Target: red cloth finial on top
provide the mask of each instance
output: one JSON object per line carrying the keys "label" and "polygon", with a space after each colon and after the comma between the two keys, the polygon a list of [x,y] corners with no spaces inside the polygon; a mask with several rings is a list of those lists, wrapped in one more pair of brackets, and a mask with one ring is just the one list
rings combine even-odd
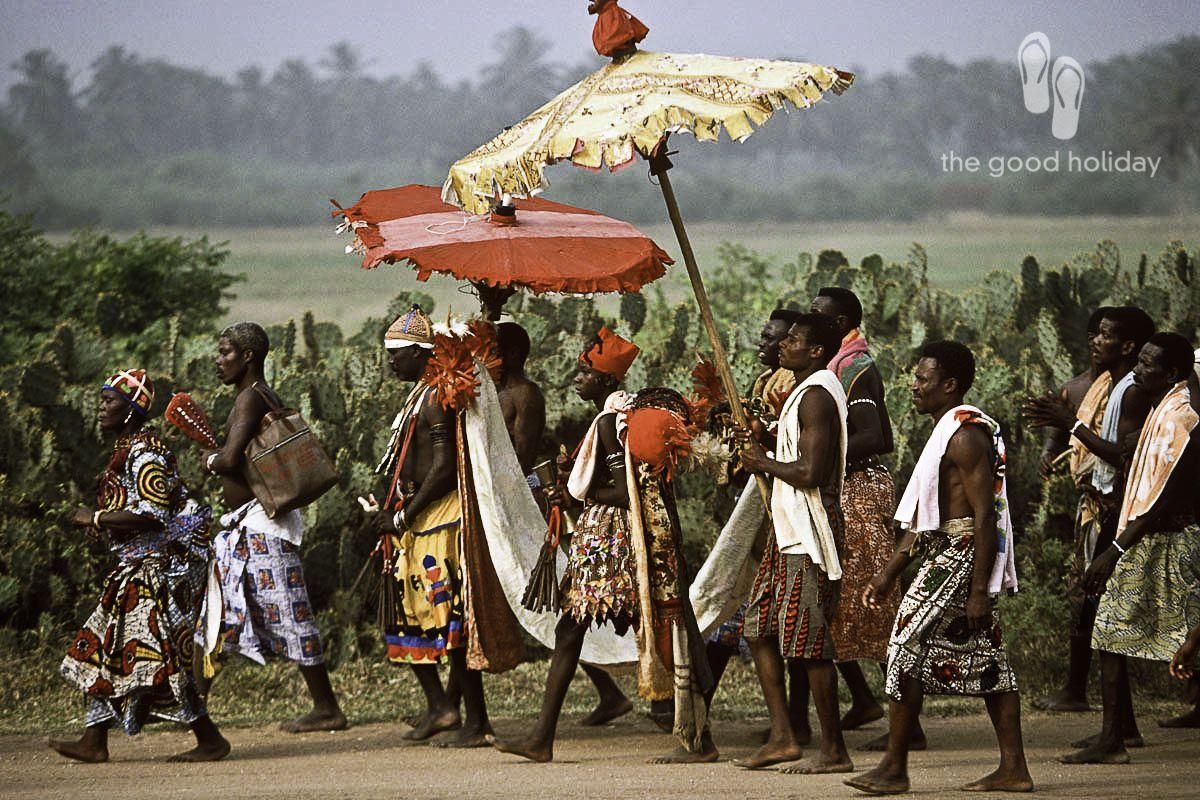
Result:
{"label": "red cloth finial on top", "polygon": [[592,39],[595,49],[600,55],[609,57],[642,41],[650,30],[633,15],[619,7],[617,0],[596,0],[589,5],[589,13],[596,14],[598,18],[593,29]]}

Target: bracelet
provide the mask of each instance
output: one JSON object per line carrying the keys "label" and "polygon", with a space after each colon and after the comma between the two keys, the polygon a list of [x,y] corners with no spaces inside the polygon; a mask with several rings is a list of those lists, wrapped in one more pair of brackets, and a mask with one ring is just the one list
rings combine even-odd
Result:
{"label": "bracelet", "polygon": [[100,516],[103,512],[102,510],[98,510],[93,513],[92,519],[92,527],[99,529],[103,528],[100,522]]}
{"label": "bracelet", "polygon": [[1072,435],[1076,435],[1076,431],[1080,426],[1084,426],[1085,424],[1083,420],[1076,420],[1075,424],[1071,428],[1069,432]]}
{"label": "bracelet", "polygon": [[210,473],[214,473],[213,467],[213,463],[219,455],[219,451],[210,454],[207,458],[205,462],[205,469]]}
{"label": "bracelet", "polygon": [[403,509],[393,514],[393,524],[397,531],[402,532],[407,531],[407,524],[404,518],[404,511]]}
{"label": "bracelet", "polygon": [[1118,541],[1114,538],[1112,545],[1122,556],[1127,552],[1126,548],[1121,546]]}

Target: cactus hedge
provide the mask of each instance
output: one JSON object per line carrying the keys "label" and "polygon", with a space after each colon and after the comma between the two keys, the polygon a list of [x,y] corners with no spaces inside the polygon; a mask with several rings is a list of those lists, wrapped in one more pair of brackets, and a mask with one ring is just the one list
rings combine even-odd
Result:
{"label": "cactus hedge", "polygon": [[[220,425],[230,409],[231,392],[216,382],[213,362],[222,304],[235,280],[219,270],[225,253],[202,239],[193,242],[138,236],[123,242],[85,231],[64,244],[51,244],[27,222],[0,212],[0,265],[7,285],[0,324],[0,626],[11,636],[69,636],[94,601],[95,585],[111,560],[105,548],[64,523],[74,506],[94,503],[95,481],[110,447],[99,436],[95,411],[99,383],[116,367],[143,366],[156,382],[156,418],[174,390],[188,390]],[[717,264],[705,265],[710,296],[740,385],[748,385],[758,370],[755,356],[758,333],[769,312],[781,304],[806,309],[819,286],[836,285],[852,288],[864,302],[864,326],[883,374],[896,436],[892,467],[898,481],[905,480],[931,425],[911,412],[908,389],[914,349],[930,338],[956,338],[974,349],[980,371],[969,398],[1003,423],[1009,444],[1010,494],[1017,530],[1023,592],[1006,603],[1013,654],[1025,665],[1051,668],[1066,625],[1062,583],[1069,552],[1071,491],[1062,477],[1045,486],[1035,470],[1042,435],[1025,427],[1017,412],[1022,396],[1056,387],[1086,365],[1086,318],[1098,304],[1139,304],[1160,324],[1195,340],[1200,318],[1199,253],[1177,241],[1128,265],[1109,241],[1050,270],[1030,255],[1014,272],[993,271],[959,294],[936,289],[927,281],[927,255],[918,244],[901,264],[870,256],[855,266],[836,250],[774,264],[739,244],[722,245]],[[346,331],[314,314],[269,330],[273,349],[266,373],[284,399],[302,410],[337,463],[342,483],[304,512],[307,529],[303,554],[312,598],[321,615],[335,661],[373,648],[368,578],[349,594],[373,544],[354,496],[380,490],[373,469],[405,390],[386,370],[380,340],[385,323],[413,300],[434,311],[430,296],[399,296],[357,331]],[[573,365],[584,340],[603,318],[593,298],[516,296],[508,306],[534,343],[527,368],[548,399],[547,457],[562,440],[571,447],[589,421],[589,409],[568,390]],[[653,285],[644,294],[621,297],[616,326],[644,349],[626,381],[631,388],[658,383],[688,392],[695,355],[709,350],[693,303],[672,303]],[[715,536],[730,499],[703,474],[681,477],[681,510],[694,568]],[[219,507],[219,485],[201,473],[193,445],[157,419],[180,456],[181,469],[193,491]]]}

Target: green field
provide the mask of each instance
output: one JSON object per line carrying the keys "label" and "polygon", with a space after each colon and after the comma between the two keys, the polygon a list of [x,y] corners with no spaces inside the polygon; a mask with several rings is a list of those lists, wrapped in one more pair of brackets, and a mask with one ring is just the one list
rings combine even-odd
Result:
{"label": "green field", "polygon": [[[1044,266],[1058,266],[1104,239],[1115,240],[1126,262],[1133,265],[1141,252],[1156,254],[1172,239],[1193,240],[1200,225],[1200,216],[1138,218],[1118,217],[1051,218],[1029,217],[993,217],[965,214],[917,222],[775,223],[701,223],[688,228],[702,270],[715,264],[717,247],[723,240],[739,243],[780,262],[828,248],[842,250],[853,264],[868,254],[879,253],[888,261],[904,260],[913,242],[920,242],[928,251],[931,279],[936,285],[953,289],[969,287],[992,269],[1017,270],[1025,255],[1034,254]],[[228,320],[251,319],[275,324],[313,310],[318,319],[334,321],[350,332],[371,316],[379,316],[394,296],[416,289],[432,294],[444,310],[447,303],[464,312],[475,309],[474,299],[460,293],[455,281],[434,279],[425,284],[417,283],[410,268],[388,265],[366,272],[359,267],[359,257],[343,253],[348,238],[335,236],[332,224],[295,228],[236,228],[199,230],[155,230],[151,233],[190,236],[207,234],[212,241],[228,242],[227,270],[247,276],[235,289],[237,297],[230,305]],[[642,226],[666,250],[677,257],[678,248],[669,225]],[[668,296],[683,298],[688,288],[681,262],[665,279]]]}

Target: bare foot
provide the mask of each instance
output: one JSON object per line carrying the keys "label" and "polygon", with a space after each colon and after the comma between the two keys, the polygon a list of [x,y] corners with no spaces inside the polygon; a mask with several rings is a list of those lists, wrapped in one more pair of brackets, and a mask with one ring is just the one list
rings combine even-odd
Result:
{"label": "bare foot", "polygon": [[872,704],[866,707],[852,706],[841,719],[840,727],[843,731],[852,730],[859,728],[871,722],[881,719],[884,715],[884,709],[879,704]]}
{"label": "bare foot", "polygon": [[852,778],[844,780],[844,784],[870,795],[891,795],[907,793],[910,787],[910,783],[906,772],[886,768],[881,764],[873,769]]}
{"label": "bare foot", "polygon": [[1168,728],[1200,728],[1200,709],[1193,709],[1192,711],[1172,718],[1158,720],[1159,727]]}
{"label": "bare foot", "polygon": [[709,747],[696,752],[690,751],[681,746],[667,754],[646,759],[646,764],[678,764],[711,763],[718,761],[719,753],[717,749],[709,743]]}
{"label": "bare foot", "polygon": [[[1071,743],[1071,746],[1078,749],[1084,749],[1095,746],[1100,740],[1099,733]],[[1124,738],[1124,745],[1126,749],[1137,749],[1145,747],[1145,742],[1143,737],[1140,734]]]}
{"label": "bare foot", "polygon": [[1097,710],[1088,704],[1086,696],[1081,696],[1064,688],[1052,694],[1034,700],[1032,704],[1036,709],[1055,712],[1089,712]]}
{"label": "bare foot", "polygon": [[87,763],[105,763],[108,759],[108,752],[106,747],[95,747],[87,744],[82,740],[68,740],[48,739],[47,745],[63,756],[75,760]]}
{"label": "bare foot", "polygon": [[801,758],[803,751],[802,746],[795,742],[781,743],[768,742],[745,758],[732,760],[733,765],[746,769],[756,770],[786,762],[795,761]]}
{"label": "bare foot", "polygon": [[454,709],[447,709],[440,712],[428,712],[419,719],[418,724],[408,731],[401,734],[401,738],[411,741],[423,741],[439,733],[461,727],[461,718],[458,711]]}
{"label": "bare foot", "polygon": [[[883,752],[887,750],[889,737],[890,733],[886,732],[878,737],[873,738],[858,746],[858,750],[862,751],[877,752]],[[908,751],[924,751],[928,747],[926,737],[922,734],[911,736],[909,744]]]}
{"label": "bare foot", "polygon": [[602,699],[595,709],[582,719],[579,724],[585,726],[599,726],[618,718],[630,712],[633,708],[633,704],[628,697],[622,695],[617,699]]}
{"label": "bare foot", "polygon": [[[803,747],[812,743],[812,732],[811,727],[803,727],[795,731],[795,737],[797,744]],[[758,744],[764,744],[770,739],[771,729],[767,727],[749,734],[747,738],[752,742]]]}
{"label": "bare foot", "polygon": [[1057,761],[1064,764],[1129,764],[1130,758],[1123,745],[1115,748],[1095,744],[1072,753],[1057,757]]}
{"label": "bare foot", "polygon": [[216,741],[198,745],[191,750],[174,755],[167,759],[169,762],[184,763],[207,762],[218,761],[228,755],[231,749],[229,742],[222,737],[218,737]]}
{"label": "bare foot", "polygon": [[345,730],[348,726],[348,721],[339,709],[331,713],[314,709],[307,714],[296,719],[280,724],[279,729],[284,732],[296,733]]}
{"label": "bare foot", "polygon": [[1027,770],[1023,770],[1019,773],[1010,773],[997,769],[996,771],[977,780],[966,784],[961,787],[961,791],[976,792],[1005,791],[1003,792],[1032,792],[1034,788],[1033,782]]}
{"label": "bare foot", "polygon": [[488,743],[501,752],[517,755],[535,762],[542,763],[550,762],[553,758],[552,745],[537,745],[527,741],[515,742],[506,742],[489,735],[487,739]]}
{"label": "bare foot", "polygon": [[792,765],[780,767],[778,771],[784,774],[801,774],[805,775],[822,774],[847,773],[852,772],[854,768],[852,763],[848,756],[840,759],[829,760],[821,755]]}
{"label": "bare foot", "polygon": [[494,733],[489,723],[482,730],[476,727],[469,729],[465,727],[461,728],[455,736],[443,738],[438,740],[430,741],[431,746],[440,748],[467,749],[488,747],[491,743],[488,738]]}

